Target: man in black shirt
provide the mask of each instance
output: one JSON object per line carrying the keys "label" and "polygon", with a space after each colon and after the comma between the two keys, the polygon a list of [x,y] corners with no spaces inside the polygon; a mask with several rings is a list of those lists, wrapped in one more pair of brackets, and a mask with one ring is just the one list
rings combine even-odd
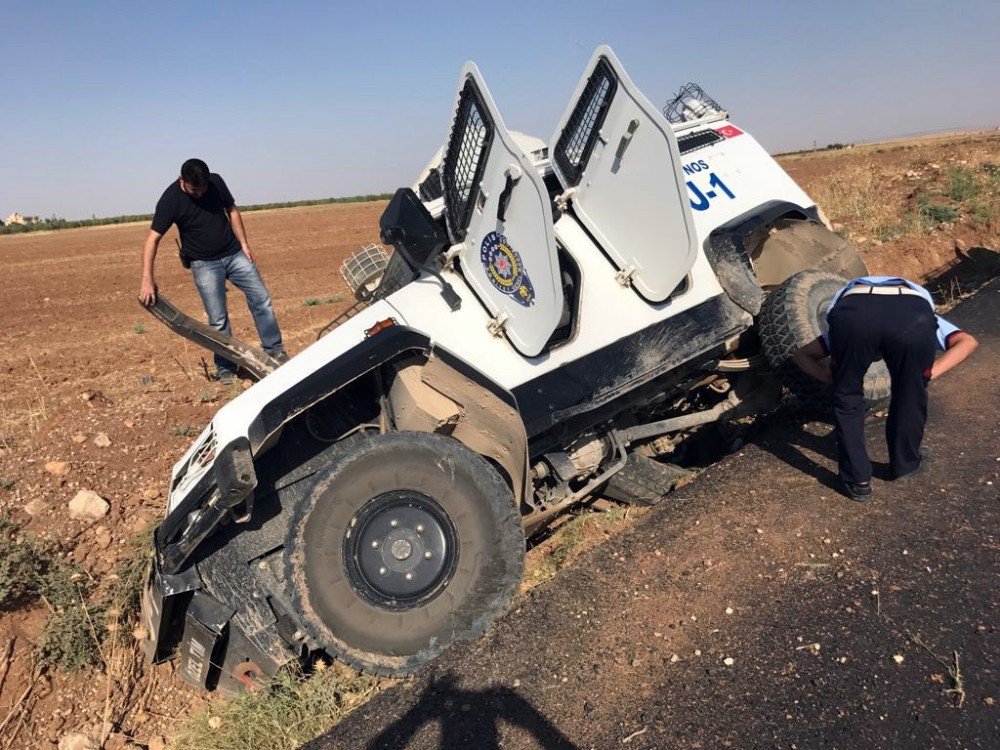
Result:
{"label": "man in black shirt", "polygon": [[[189,264],[211,326],[227,335],[231,332],[226,301],[226,280],[244,292],[264,349],[279,362],[287,359],[269,294],[256,266],[246,236],[241,215],[228,188],[220,175],[211,172],[201,159],[190,159],[182,164],[180,178],[166,189],[157,204],[150,231],[144,243],[142,277],[139,299],[146,306],[155,303],[157,289],[154,278],[154,264],[159,242],[171,225],[176,224],[180,233],[182,260]],[[216,354],[215,359],[218,380],[230,380],[235,377],[237,366]]]}

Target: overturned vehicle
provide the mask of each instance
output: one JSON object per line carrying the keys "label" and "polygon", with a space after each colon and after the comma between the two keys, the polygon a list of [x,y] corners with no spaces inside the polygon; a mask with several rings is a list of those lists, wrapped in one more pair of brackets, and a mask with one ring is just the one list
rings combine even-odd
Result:
{"label": "overturned vehicle", "polygon": [[[236,341],[226,351],[261,380],[222,408],[173,469],[167,515],[155,534],[155,560],[142,598],[148,658],[179,658],[183,679],[208,689],[238,690],[252,686],[286,663],[328,655],[368,672],[392,675],[411,673],[457,641],[478,637],[509,604],[520,583],[526,540],[567,507],[600,497],[651,504],[666,495],[681,471],[671,460],[699,426],[772,408],[784,386],[806,400],[822,395],[787,363],[795,349],[821,333],[828,303],[845,278],[866,273],[855,250],[825,226],[815,205],[767,153],[697,86],[689,85],[661,112],[636,88],[609,47],[595,51],[549,143],[508,131],[477,67],[462,68],[448,140],[412,187],[398,190],[379,221],[390,256],[371,246],[344,266],[360,302],[333,329],[280,368]],[[882,363],[875,363],[865,384],[871,400],[884,397],[888,382]],[[182,330],[176,314],[159,309],[165,321]]]}

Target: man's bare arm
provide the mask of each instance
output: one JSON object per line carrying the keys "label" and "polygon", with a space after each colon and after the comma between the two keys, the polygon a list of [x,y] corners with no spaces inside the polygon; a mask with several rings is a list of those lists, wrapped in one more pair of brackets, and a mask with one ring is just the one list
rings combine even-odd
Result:
{"label": "man's bare arm", "polygon": [[255,262],[254,256],[249,246],[241,214],[235,204],[227,209],[228,215],[235,235],[240,243],[242,250],[251,262]]}
{"label": "man's bare arm", "polygon": [[142,276],[139,297],[140,302],[146,306],[155,304],[157,288],[154,277],[154,267],[158,246],[162,235],[151,229],[144,242],[142,260]]}
{"label": "man's bare arm", "polygon": [[793,356],[793,360],[798,367],[815,379],[827,384],[831,384],[833,380],[832,372],[826,351],[821,338],[817,338],[799,349]]}
{"label": "man's bare arm", "polygon": [[947,343],[948,347],[944,353],[936,359],[931,369],[930,379],[935,379],[964,361],[973,353],[978,346],[978,341],[971,335],[963,331],[959,331],[950,336]]}

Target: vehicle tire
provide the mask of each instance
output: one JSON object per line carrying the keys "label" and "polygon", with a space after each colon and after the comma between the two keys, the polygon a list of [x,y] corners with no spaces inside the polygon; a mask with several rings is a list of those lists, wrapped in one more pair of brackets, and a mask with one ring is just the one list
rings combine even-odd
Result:
{"label": "vehicle tire", "polygon": [[396,676],[408,674],[432,659],[455,642],[478,637],[508,607],[521,579],[526,541],[511,489],[488,462],[458,441],[433,433],[402,432],[348,440],[316,480],[313,488],[295,514],[287,548],[292,595],[308,626],[332,655],[365,672]]}
{"label": "vehicle tire", "polygon": [[[757,322],[763,353],[771,365],[782,372],[787,388],[804,404],[811,407],[827,406],[829,400],[829,387],[811,378],[792,362],[792,357],[797,350],[827,330],[826,314],[833,296],[848,282],[838,275],[823,271],[807,270],[794,275],[767,295]],[[885,363],[879,359],[871,365],[864,379],[864,392],[866,403],[873,407],[883,404],[890,395],[890,379]]]}

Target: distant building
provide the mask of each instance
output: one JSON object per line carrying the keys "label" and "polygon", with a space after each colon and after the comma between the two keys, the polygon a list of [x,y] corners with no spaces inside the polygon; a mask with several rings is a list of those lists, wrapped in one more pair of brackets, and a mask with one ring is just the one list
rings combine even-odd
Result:
{"label": "distant building", "polygon": [[39,220],[39,216],[23,216],[16,212],[14,212],[3,222],[5,225],[22,224],[20,225],[37,223]]}

